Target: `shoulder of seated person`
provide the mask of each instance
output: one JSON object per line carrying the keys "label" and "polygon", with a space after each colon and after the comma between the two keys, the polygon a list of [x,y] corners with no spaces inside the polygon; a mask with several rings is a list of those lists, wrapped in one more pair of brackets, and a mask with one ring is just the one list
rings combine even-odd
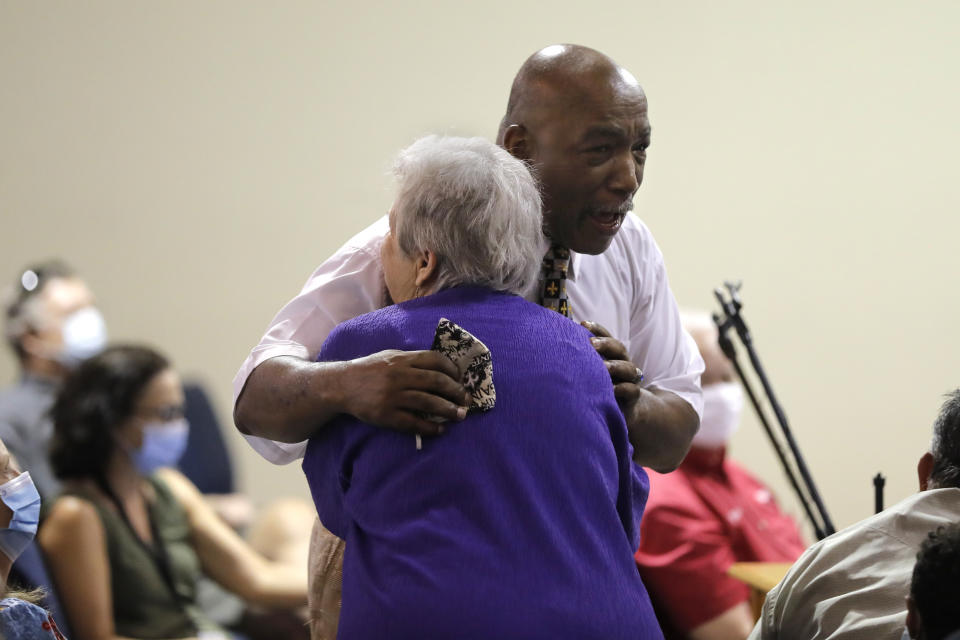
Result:
{"label": "shoulder of seated person", "polygon": [[199,491],[191,481],[177,469],[166,467],[157,470],[153,477],[163,482],[176,499],[182,502],[188,501],[202,497]]}
{"label": "shoulder of seated person", "polygon": [[59,498],[55,501],[40,530],[62,527],[66,529],[77,527],[87,527],[93,524],[99,525],[100,519],[98,512],[90,500],[77,496],[67,495]]}
{"label": "shoulder of seated person", "polygon": [[161,467],[154,472],[152,476],[154,480],[159,480],[165,484],[174,493],[188,485],[193,486],[180,471],[174,468],[166,467]]}

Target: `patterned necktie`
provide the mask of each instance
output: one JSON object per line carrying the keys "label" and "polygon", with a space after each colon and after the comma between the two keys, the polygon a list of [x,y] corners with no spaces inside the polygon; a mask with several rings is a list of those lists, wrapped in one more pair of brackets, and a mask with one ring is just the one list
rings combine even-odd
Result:
{"label": "patterned necktie", "polygon": [[566,290],[566,280],[570,256],[569,249],[553,244],[543,258],[542,268],[543,288],[541,292],[541,304],[545,307],[556,311],[569,318],[571,316],[571,312]]}

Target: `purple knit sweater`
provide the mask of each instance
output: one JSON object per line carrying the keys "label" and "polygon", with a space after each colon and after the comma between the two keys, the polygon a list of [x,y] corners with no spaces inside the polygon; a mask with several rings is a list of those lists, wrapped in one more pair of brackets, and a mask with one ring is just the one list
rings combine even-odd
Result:
{"label": "purple knit sweater", "polygon": [[624,420],[613,395],[610,378],[585,329],[562,316],[512,295],[460,286],[364,315],[338,326],[323,345],[320,360],[347,360],[387,349],[429,349],[440,317],[448,318],[480,339],[491,350],[497,399],[495,408],[450,425],[443,436],[423,440],[423,450],[416,450],[413,435],[372,427],[348,416],[340,417],[309,442],[303,465],[321,521],[346,542],[339,638],[574,639],[663,638],[633,559],[639,523],[648,488],[646,474],[633,463]]}

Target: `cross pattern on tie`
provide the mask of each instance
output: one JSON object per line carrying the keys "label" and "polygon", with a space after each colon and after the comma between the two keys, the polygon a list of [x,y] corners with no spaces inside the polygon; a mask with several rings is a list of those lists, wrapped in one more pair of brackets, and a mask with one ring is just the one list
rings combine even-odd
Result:
{"label": "cross pattern on tie", "polygon": [[569,303],[566,290],[566,279],[570,255],[569,250],[558,245],[552,245],[544,257],[542,265],[542,275],[544,282],[541,294],[541,304],[545,307],[558,312],[567,317],[571,316]]}

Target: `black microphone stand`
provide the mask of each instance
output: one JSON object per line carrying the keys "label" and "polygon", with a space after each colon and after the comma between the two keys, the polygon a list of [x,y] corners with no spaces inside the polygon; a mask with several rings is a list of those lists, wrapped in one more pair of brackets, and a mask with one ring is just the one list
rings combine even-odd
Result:
{"label": "black microphone stand", "polygon": [[[714,291],[724,315],[712,314],[718,329],[719,344],[724,353],[731,361],[790,482],[814,529],[818,541],[835,532],[833,525],[790,429],[785,415],[777,399],[753,346],[752,337],[741,314],[742,302],[739,295],[740,284],[724,282],[730,298],[725,298],[724,291],[719,288]],[[748,355],[754,370],[762,385],[770,405],[779,424],[780,430],[793,458],[793,465],[788,459],[780,440],[774,432],[759,400],[739,363],[733,342],[727,334],[731,327],[735,330]]]}

